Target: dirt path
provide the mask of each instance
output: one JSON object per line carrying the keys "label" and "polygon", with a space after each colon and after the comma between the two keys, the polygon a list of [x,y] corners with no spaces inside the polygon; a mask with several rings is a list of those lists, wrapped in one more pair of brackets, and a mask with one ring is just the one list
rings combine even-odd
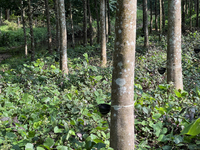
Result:
{"label": "dirt path", "polygon": [[2,61],[12,56],[12,55],[5,53],[4,54],[0,54],[0,64],[1,62]]}

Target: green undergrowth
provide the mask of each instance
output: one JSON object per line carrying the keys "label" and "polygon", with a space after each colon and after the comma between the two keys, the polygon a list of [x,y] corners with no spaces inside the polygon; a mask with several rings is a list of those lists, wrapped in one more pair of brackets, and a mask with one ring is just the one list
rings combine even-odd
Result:
{"label": "green undergrowth", "polygon": [[[24,44],[24,33],[22,27],[18,27],[16,23],[6,21],[8,22],[7,25],[1,26],[0,27],[0,51],[5,50],[5,48],[20,46]],[[38,43],[45,40],[47,37],[47,32],[46,28],[43,27],[33,28],[34,34],[34,39],[35,43]],[[27,28],[26,31],[27,36],[28,44],[30,44],[30,36],[29,32],[30,32],[29,28]]]}
{"label": "green undergrowth", "polygon": [[[78,150],[87,149],[99,149],[104,150],[112,149],[109,147],[110,131],[109,125],[110,119],[110,114],[103,116],[99,113],[97,105],[101,103],[106,103],[110,104],[111,98],[112,63],[113,42],[107,44],[108,64],[107,68],[100,68],[100,54],[99,45],[83,47],[77,47],[74,49],[68,49],[68,59],[69,75],[63,76],[59,68],[59,63],[54,61],[57,54],[50,55],[46,52],[36,54],[36,61],[30,63],[29,59],[20,59],[12,58],[1,63],[0,68],[0,131],[0,149],[5,150],[15,149],[16,150],[25,149],[50,150],[56,149],[60,150],[65,149],[74,149]],[[136,148],[141,150],[150,149],[166,150],[177,149],[197,149],[200,145],[199,132],[198,128],[200,111],[199,110],[200,93],[199,82],[200,78],[199,55],[193,52],[194,47],[198,46],[199,33],[191,33],[187,37],[183,37],[183,55],[182,60],[185,91],[174,90],[173,84],[166,84],[166,74],[160,75],[157,70],[160,67],[166,67],[166,39],[164,36],[160,44],[155,36],[150,36],[150,46],[147,51],[142,47],[143,43],[142,37],[137,39],[135,74],[135,142]]]}

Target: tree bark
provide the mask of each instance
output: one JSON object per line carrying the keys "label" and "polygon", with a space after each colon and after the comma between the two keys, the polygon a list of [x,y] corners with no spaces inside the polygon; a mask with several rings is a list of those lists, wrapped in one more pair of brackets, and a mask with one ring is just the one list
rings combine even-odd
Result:
{"label": "tree bark", "polygon": [[95,0],[96,11],[97,23],[97,42],[99,45],[100,41],[100,33],[99,20],[99,14],[97,2],[99,2]]}
{"label": "tree bark", "polygon": [[0,26],[2,23],[2,7],[0,7]]}
{"label": "tree bark", "polygon": [[152,0],[150,0],[150,34],[152,31],[153,19],[153,15],[152,10],[153,12],[152,7],[152,2],[153,4]]}
{"label": "tree bark", "polygon": [[162,13],[163,17],[161,18],[163,18],[162,23],[163,32],[165,32],[165,13],[164,0],[162,0]]}
{"label": "tree bark", "polygon": [[28,54],[27,47],[27,42],[26,29],[25,25],[24,12],[23,0],[21,0],[21,4],[20,2],[21,6],[20,4],[21,10],[21,15],[23,27],[24,37],[24,45],[25,53],[25,57],[26,59]]}
{"label": "tree bark", "polygon": [[6,9],[5,12],[5,20],[9,20],[10,18],[10,9]]}
{"label": "tree bark", "polygon": [[90,7],[90,0],[87,1],[88,7],[88,11],[89,19],[90,33],[90,46],[94,45],[93,44],[93,34],[92,21],[92,17]]}
{"label": "tree bark", "polygon": [[159,28],[160,32],[159,30],[160,34],[159,39],[161,42],[162,30],[162,14],[163,16],[162,9],[162,0],[159,0],[160,8],[160,22],[159,26],[160,24],[160,30]]}
{"label": "tree bark", "polygon": [[182,29],[184,32],[185,28],[185,0],[182,0]]}
{"label": "tree bark", "polygon": [[107,60],[106,51],[106,30],[105,15],[105,9],[106,11],[105,4],[105,0],[100,0],[100,16],[101,32],[101,67],[106,67]]}
{"label": "tree bark", "polygon": [[144,26],[144,47],[147,48],[149,44],[148,33],[148,17],[147,10],[148,12],[147,8],[148,10],[147,5],[147,0],[143,0],[143,15],[144,13],[143,17],[144,16],[143,20]]}
{"label": "tree bark", "polygon": [[134,85],[134,77],[135,55],[136,31],[136,20],[137,0],[117,0],[116,18],[115,31],[116,36],[115,43],[115,49],[113,57],[114,57],[113,65],[112,84],[111,108],[111,117],[110,140],[110,144],[113,149],[118,150],[134,150],[135,145],[134,144]]}
{"label": "tree bark", "polygon": [[183,89],[182,71],[181,58],[181,1],[179,0],[169,0],[168,3],[168,38],[167,57],[167,83],[173,82],[176,89]]}
{"label": "tree bark", "polygon": [[74,30],[73,20],[72,9],[71,4],[71,0],[69,1],[70,13],[70,19],[71,23],[72,35],[72,47],[75,48],[75,43]]}
{"label": "tree bark", "polygon": [[158,31],[158,27],[157,14],[157,0],[155,0],[155,30]]}
{"label": "tree bark", "polygon": [[193,3],[192,5],[192,0],[189,0],[190,13],[190,30],[192,27],[192,9]]}
{"label": "tree bark", "polygon": [[186,0],[186,6],[185,4],[186,8],[185,6],[186,13],[188,16],[188,0]]}
{"label": "tree bark", "polygon": [[87,0],[83,0],[84,14],[83,26],[84,40],[83,42],[84,46],[87,46]]}
{"label": "tree bark", "polygon": [[34,45],[34,39],[33,26],[32,15],[31,4],[31,0],[28,0],[28,13],[29,23],[30,31],[31,45],[30,51],[31,55],[31,61],[34,61],[35,59],[35,45],[34,47],[35,43]]}
{"label": "tree bark", "polygon": [[107,11],[108,17],[108,36],[112,35],[111,34],[111,26],[110,13],[110,7],[109,0],[107,0],[107,7],[108,11],[107,9],[108,13]]}
{"label": "tree bark", "polygon": [[60,34],[60,30],[59,17],[59,11],[58,4],[58,0],[55,0],[55,11],[56,25],[56,51],[59,52],[60,52],[60,36],[61,38]]}
{"label": "tree bark", "polygon": [[109,0],[105,0],[105,14],[106,20],[105,18],[106,30],[106,42],[108,42],[108,12],[107,1]]}
{"label": "tree bark", "polygon": [[196,27],[199,27],[199,18],[198,20],[199,16],[199,0],[197,0],[196,7],[197,7],[196,11],[197,9],[196,14],[197,14],[196,17]]}
{"label": "tree bark", "polygon": [[60,32],[60,37],[61,35],[60,41],[61,39],[60,44],[60,48],[61,58],[60,69],[62,70],[63,74],[68,74],[67,58],[67,31],[66,27],[65,14],[65,7],[64,0],[58,0],[59,8],[59,16]]}
{"label": "tree bark", "polygon": [[52,42],[51,27],[50,22],[49,7],[48,0],[45,0],[46,15],[47,19],[47,26],[48,40],[48,49],[50,54],[52,54]]}

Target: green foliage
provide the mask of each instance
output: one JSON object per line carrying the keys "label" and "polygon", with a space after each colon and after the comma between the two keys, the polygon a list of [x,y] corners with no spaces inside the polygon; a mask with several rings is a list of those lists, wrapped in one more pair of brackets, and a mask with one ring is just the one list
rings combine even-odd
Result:
{"label": "green foliage", "polygon": [[14,22],[10,22],[7,20],[5,20],[4,23],[8,26],[8,30],[14,31],[18,30],[21,26],[22,25],[18,26],[18,24]]}
{"label": "green foliage", "polygon": [[[48,149],[109,149],[110,130],[106,118],[101,117],[97,105],[101,103],[109,103],[111,98],[111,76],[112,68],[108,67],[103,69],[99,67],[99,60],[96,49],[97,45],[90,47],[77,47],[74,49],[68,49],[68,61],[70,75],[63,77],[57,62],[51,62],[55,59],[46,53],[42,55],[38,53],[36,62],[21,63],[21,65],[16,65],[11,68],[5,64],[0,65],[4,72],[1,72],[0,81],[3,88],[0,97],[0,124],[1,128],[0,137],[1,149]],[[160,51],[153,49],[145,54],[140,52],[136,52],[135,87],[135,126],[137,149],[194,149],[200,145],[198,131],[200,91],[195,85],[187,91],[174,90],[173,84],[165,84],[162,75],[158,74],[156,67],[164,65],[163,59],[166,59],[165,50]],[[112,50],[113,45],[108,43],[108,58],[111,58]],[[183,63],[183,67],[189,71],[194,68],[189,67],[192,63]],[[183,62],[191,60],[190,55],[184,55]],[[111,60],[107,60],[110,67],[111,66]],[[152,43],[157,40],[152,39]],[[196,85],[199,84],[196,79]],[[190,76],[193,74],[186,73]],[[198,37],[197,33],[194,37]],[[183,69],[183,73],[187,70]]]}
{"label": "green foliage", "polygon": [[[21,28],[16,27],[17,24],[12,22],[8,22],[7,20],[8,25],[0,26],[1,33],[0,36],[0,47],[4,47],[19,46],[23,45],[24,41],[24,36],[23,29]],[[44,28],[34,28],[34,37],[35,43],[37,43],[46,39],[47,37],[47,32],[46,28],[42,27]],[[28,28],[26,29],[28,44],[30,43],[30,37],[29,30]],[[54,36],[54,34],[56,32],[52,32]]]}
{"label": "green foliage", "polygon": [[13,148],[24,149],[50,149],[54,148],[59,149],[102,149],[100,148],[108,149],[109,141],[109,128],[106,119],[101,117],[101,116],[97,109],[97,104],[101,101],[106,101],[110,99],[110,90],[102,91],[103,87],[110,89],[111,71],[106,69],[104,70],[99,67],[90,64],[91,59],[89,57],[86,53],[84,55],[78,58],[70,59],[69,65],[70,71],[70,75],[66,77],[62,77],[62,74],[57,63],[52,63],[53,58],[45,54],[46,55],[32,63],[28,63],[17,66],[15,69],[6,69],[6,71],[1,73],[2,75],[1,82],[3,86],[3,91],[0,96],[0,120],[1,130],[0,134],[1,144],[0,149],[7,146],[7,149]]}

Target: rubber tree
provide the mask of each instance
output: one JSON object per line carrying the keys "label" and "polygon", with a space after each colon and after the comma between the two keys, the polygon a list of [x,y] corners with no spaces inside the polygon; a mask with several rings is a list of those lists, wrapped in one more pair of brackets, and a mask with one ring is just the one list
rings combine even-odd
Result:
{"label": "rubber tree", "polygon": [[54,3],[55,7],[55,11],[56,25],[56,51],[59,52],[60,52],[60,36],[61,38],[60,34],[60,30],[59,17],[59,11],[58,4],[58,0],[55,0],[55,5]]}
{"label": "rubber tree", "polygon": [[159,35],[159,39],[161,42],[162,32],[162,19],[163,15],[162,10],[163,12],[162,7],[162,0],[159,0],[160,12],[160,17],[159,30],[160,34]]}
{"label": "rubber tree", "polygon": [[74,29],[73,16],[72,11],[71,0],[69,2],[70,16],[71,27],[72,33],[72,47],[75,48],[75,40]]}
{"label": "rubber tree", "polygon": [[162,24],[163,32],[165,32],[165,13],[164,0],[162,0],[162,12],[163,18],[162,16],[163,21],[162,19]]}
{"label": "rubber tree", "polygon": [[66,27],[65,14],[65,7],[64,0],[58,0],[59,17],[60,31],[60,54],[61,58],[60,63],[60,69],[62,70],[63,74],[68,74],[67,56],[67,31]]}
{"label": "rubber tree", "polygon": [[90,6],[91,8],[90,4],[90,0],[87,0],[88,10],[89,19],[90,33],[89,35],[90,39],[90,46],[94,45],[93,44],[93,34],[92,21],[92,16]]}
{"label": "rubber tree", "polygon": [[25,12],[24,7],[23,0],[21,0],[20,3],[21,15],[23,27],[24,37],[24,43],[25,53],[25,57],[26,59],[28,54],[27,47],[27,40],[26,31],[25,20],[24,15],[25,17]]}
{"label": "rubber tree", "polygon": [[106,8],[105,7],[105,0],[100,0],[100,18],[101,34],[101,67],[105,67],[107,62],[106,47],[106,22],[105,18],[106,20],[105,16],[106,18],[105,12]]}
{"label": "rubber tree", "polygon": [[97,42],[99,45],[100,41],[100,32],[99,21],[99,17],[98,4],[99,1],[95,1],[97,0],[93,1],[95,2],[96,11],[96,15],[97,27]]}
{"label": "rubber tree", "polygon": [[34,42],[35,44],[34,40],[33,25],[32,16],[31,1],[32,0],[28,0],[28,15],[29,23],[30,31],[31,45],[30,43],[31,46],[29,52],[30,54],[31,52],[31,61],[34,61],[35,57],[35,46]]}
{"label": "rubber tree", "polygon": [[173,82],[176,89],[183,89],[182,69],[181,58],[181,16],[181,0],[169,0],[168,3],[168,38],[167,57],[167,83]]}
{"label": "rubber tree", "polygon": [[181,6],[182,10],[182,28],[184,32],[185,29],[185,0],[182,0],[182,8]]}
{"label": "rubber tree", "polygon": [[157,9],[157,0],[155,0],[155,30],[158,31],[158,19],[157,16],[158,18]]}
{"label": "rubber tree", "polygon": [[50,20],[49,7],[48,0],[45,0],[45,6],[46,12],[47,22],[47,26],[48,40],[48,47],[49,53],[53,54],[52,53],[52,40],[51,27]]}
{"label": "rubber tree", "polygon": [[153,3],[152,5],[153,1],[154,0],[150,0],[150,34],[152,31],[153,19],[153,15],[152,10],[153,12],[152,7]]}
{"label": "rubber tree", "polygon": [[110,146],[116,150],[134,150],[134,77],[135,55],[136,33],[136,20],[137,4],[137,0],[117,0],[116,8],[116,13],[115,36],[116,34],[114,53],[112,80],[112,84],[111,107],[111,117],[110,140]]}
{"label": "rubber tree", "polygon": [[83,0],[84,14],[83,25],[83,29],[84,37],[83,42],[84,46],[87,46],[87,0]]}
{"label": "rubber tree", "polygon": [[148,33],[148,17],[147,10],[148,12],[147,4],[147,0],[143,0],[143,17],[144,15],[143,20],[143,22],[144,26],[143,24],[144,30],[144,47],[146,47],[147,48],[149,44]]}
{"label": "rubber tree", "polygon": [[2,23],[2,7],[0,7],[0,26]]}
{"label": "rubber tree", "polygon": [[196,0],[196,8],[197,6],[196,13],[196,27],[199,27],[199,0]]}

